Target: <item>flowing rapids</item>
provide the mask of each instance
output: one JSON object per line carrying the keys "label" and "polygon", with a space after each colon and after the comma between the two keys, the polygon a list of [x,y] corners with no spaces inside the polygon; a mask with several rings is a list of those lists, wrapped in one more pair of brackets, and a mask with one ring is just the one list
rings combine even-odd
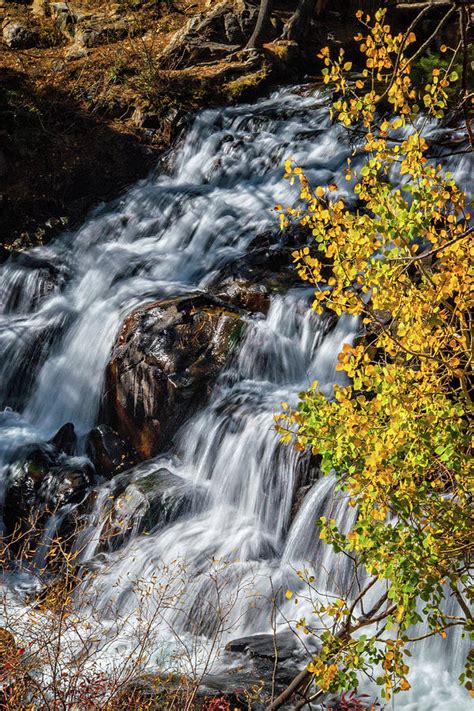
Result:
{"label": "flowing rapids", "polygon": [[[273,297],[267,317],[249,317],[245,336],[214,389],[209,404],[186,423],[176,437],[174,450],[136,468],[130,496],[123,503],[120,516],[131,531],[128,543],[105,553],[100,547],[110,509],[111,484],[98,486],[93,511],[76,544],[83,563],[95,572],[83,591],[90,614],[100,620],[101,634],[111,639],[103,665],[125,654],[133,643],[133,631],[152,616],[154,648],[149,663],[204,661],[212,646],[214,672],[231,664],[223,652],[226,643],[241,636],[287,629],[287,622],[312,613],[296,570],[312,570],[319,590],[337,592],[347,586],[352,570],[318,539],[314,522],[324,513],[348,527],[355,516],[329,478],[313,481],[296,515],[293,499],[306,458],[279,444],[272,425],[282,400],[292,402],[315,378],[329,396],[337,376],[335,365],[340,348],[355,337],[358,323],[344,316],[333,329],[308,310],[310,293],[301,288]],[[1,267],[0,298],[0,406],[1,455],[5,472],[10,453],[23,443],[46,440],[67,421],[83,436],[97,421],[106,362],[122,321],[136,306],[160,298],[205,288],[220,267],[244,254],[255,236],[275,226],[274,204],[294,202],[294,191],[282,177],[282,162],[289,156],[302,165],[313,183],[335,182],[344,190],[342,171],[352,150],[341,127],[332,126],[321,95],[284,89],[255,105],[200,112],[181,145],[169,154],[165,167],[131,189],[121,200],[101,208],[78,230]],[[455,636],[447,640],[426,641],[413,665],[411,691],[395,700],[395,707],[420,711],[465,709],[467,700],[455,681],[465,649]],[[162,466],[186,482],[187,507],[169,518],[171,522],[142,535],[139,483]],[[59,511],[49,522],[35,560],[41,566],[49,542],[66,512]],[[154,580],[164,581],[168,575],[170,603],[164,605],[144,589]],[[461,186],[466,183],[469,167],[466,157],[456,156],[450,166]],[[9,580],[13,602],[30,583],[25,572]],[[302,593],[299,607],[285,597],[287,588]],[[278,611],[273,615],[272,598],[278,601]],[[192,651],[184,660],[183,646]]]}

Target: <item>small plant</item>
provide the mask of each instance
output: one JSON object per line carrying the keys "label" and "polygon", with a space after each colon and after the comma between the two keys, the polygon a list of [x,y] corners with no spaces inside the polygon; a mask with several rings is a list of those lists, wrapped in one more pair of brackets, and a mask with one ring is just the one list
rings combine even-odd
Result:
{"label": "small plant", "polygon": [[217,697],[219,698],[214,698],[206,702],[203,708],[203,711],[231,711],[230,703],[226,697]]}

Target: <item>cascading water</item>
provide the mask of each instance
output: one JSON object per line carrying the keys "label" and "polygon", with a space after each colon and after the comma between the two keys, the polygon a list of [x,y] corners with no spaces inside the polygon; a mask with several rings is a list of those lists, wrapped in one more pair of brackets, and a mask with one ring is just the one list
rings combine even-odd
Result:
{"label": "cascading water", "polygon": [[[321,95],[284,90],[255,105],[205,111],[197,116],[183,144],[172,153],[170,174],[156,174],[138,184],[119,201],[95,212],[80,230],[1,267],[0,345],[2,350],[0,402],[6,409],[0,416],[4,470],[10,452],[22,444],[46,439],[67,421],[84,435],[96,422],[107,359],[123,318],[140,304],[167,296],[205,288],[220,267],[244,254],[253,237],[275,226],[274,204],[290,204],[295,194],[282,177],[281,164],[289,155],[303,166],[312,183],[338,182],[351,151],[342,128],[331,125]],[[209,404],[186,423],[176,437],[174,451],[135,468],[121,504],[121,519],[130,525],[127,543],[118,550],[102,546],[111,515],[113,483],[99,485],[93,511],[77,543],[82,562],[96,570],[90,586],[105,634],[112,637],[117,654],[123,653],[138,602],[136,580],[149,580],[179,560],[186,569],[186,587],[178,609],[166,611],[156,622],[156,635],[171,649],[178,635],[213,635],[210,580],[223,578],[232,603],[221,645],[240,635],[271,632],[271,597],[279,590],[281,610],[277,625],[295,617],[293,602],[284,599],[285,589],[299,590],[296,569],[309,566],[327,590],[346,584],[348,571],[317,537],[314,522],[327,512],[347,527],[356,514],[335,491],[331,478],[307,483],[307,495],[295,516],[294,494],[304,461],[293,449],[280,446],[271,424],[282,400],[291,401],[316,378],[328,396],[339,375],[334,368],[339,350],[356,335],[357,322],[344,316],[334,327],[308,310],[310,292],[300,288],[273,297],[267,317],[249,317],[245,337],[215,387]],[[447,658],[441,676],[422,659],[415,670],[420,681],[396,708],[413,709],[460,709],[467,699],[454,683]],[[187,503],[158,526],[143,483],[163,469],[172,477],[171,500],[177,490]],[[47,540],[61,523],[61,511],[49,523],[36,554],[42,561]],[[466,158],[459,158],[451,167],[461,184],[469,168]],[[149,535],[142,535],[145,517],[152,523]],[[425,650],[428,659],[434,646]]]}

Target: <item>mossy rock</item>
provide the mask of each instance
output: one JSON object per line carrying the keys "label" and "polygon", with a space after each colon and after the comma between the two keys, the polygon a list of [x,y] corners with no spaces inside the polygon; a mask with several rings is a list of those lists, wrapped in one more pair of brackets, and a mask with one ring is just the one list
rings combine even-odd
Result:
{"label": "mossy rock", "polygon": [[266,67],[262,67],[261,69],[238,77],[225,83],[223,87],[223,93],[230,99],[236,101],[245,98],[250,98],[262,85],[268,79],[268,70]]}

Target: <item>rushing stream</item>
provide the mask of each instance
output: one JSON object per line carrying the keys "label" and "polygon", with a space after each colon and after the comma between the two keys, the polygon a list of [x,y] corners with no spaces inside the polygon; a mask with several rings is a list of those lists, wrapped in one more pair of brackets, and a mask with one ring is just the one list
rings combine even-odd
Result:
{"label": "rushing stream", "polygon": [[[83,563],[96,571],[88,592],[94,596],[94,613],[114,641],[107,656],[123,654],[144,609],[136,581],[148,582],[182,565],[171,584],[175,603],[157,615],[154,626],[156,638],[155,662],[180,654],[178,639],[210,639],[218,626],[218,610],[225,609],[226,621],[217,638],[218,653],[233,638],[288,628],[285,620],[311,614],[303,599],[299,610],[283,593],[304,588],[295,572],[306,567],[313,570],[321,590],[344,589],[351,571],[318,539],[314,523],[321,514],[330,515],[347,527],[356,514],[334,490],[332,479],[311,480],[306,458],[280,444],[271,424],[283,400],[290,402],[316,378],[329,396],[338,376],[334,366],[341,347],[355,337],[358,323],[344,316],[334,327],[308,310],[310,293],[301,287],[273,296],[267,316],[249,315],[245,335],[217,382],[208,404],[184,424],[175,437],[173,450],[135,468],[120,513],[130,530],[127,543],[115,549],[101,547],[113,496],[113,483],[100,483],[88,524],[76,543]],[[12,452],[24,443],[48,440],[65,422],[72,422],[81,436],[97,423],[107,359],[125,316],[142,303],[206,288],[219,268],[244,254],[254,237],[276,226],[274,204],[294,202],[294,190],[282,177],[282,161],[291,155],[315,184],[342,183],[342,170],[352,150],[341,127],[332,126],[320,95],[284,89],[255,105],[204,111],[197,116],[182,143],[167,156],[166,165],[130,190],[122,199],[95,212],[78,231],[0,267],[0,407],[0,449],[4,478]],[[470,703],[456,682],[464,646],[456,639],[427,642],[413,666],[412,690],[396,699],[393,707],[420,711],[465,709]],[[166,525],[155,525],[145,536],[142,524],[146,511],[143,481],[164,467],[179,479],[187,504],[172,511]],[[465,156],[454,156],[450,167],[461,186],[468,180],[469,164]],[[52,517],[35,562],[41,564],[49,541],[67,511]],[[307,494],[295,515],[294,496],[305,469]],[[13,588],[29,586],[24,574],[12,582]],[[214,671],[230,663],[217,653]],[[146,604],[147,614],[157,614],[153,599]],[[272,597],[277,596],[279,612],[272,617]]]}

